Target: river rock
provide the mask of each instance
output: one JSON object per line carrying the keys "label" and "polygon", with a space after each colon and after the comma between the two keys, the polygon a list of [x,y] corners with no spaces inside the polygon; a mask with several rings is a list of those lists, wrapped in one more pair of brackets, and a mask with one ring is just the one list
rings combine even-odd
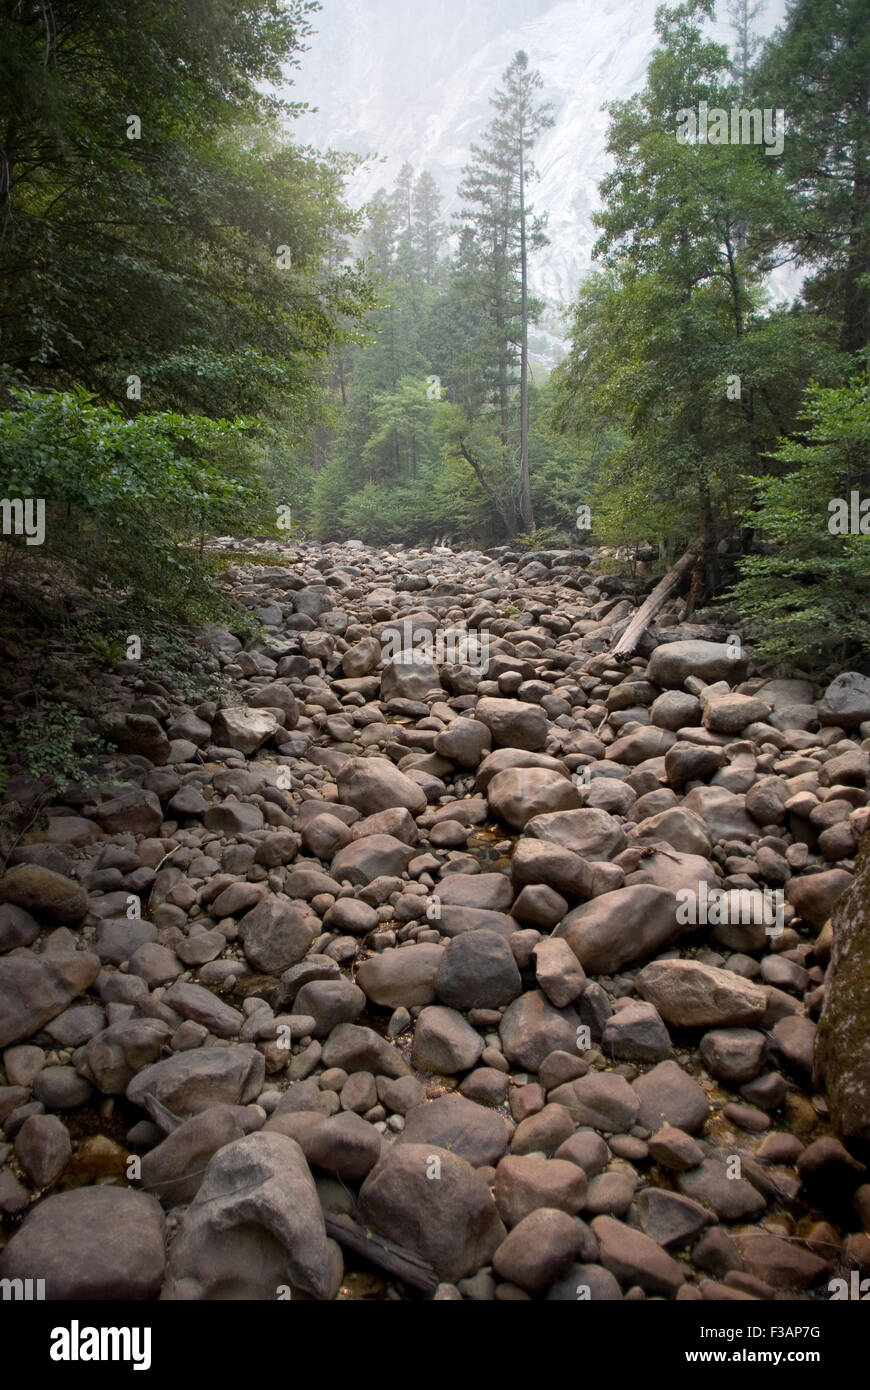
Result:
{"label": "river rock", "polygon": [[508,1228],[514,1227],[532,1211],[543,1207],[560,1210],[576,1217],[582,1210],[586,1195],[587,1177],[581,1166],[563,1159],[550,1159],[512,1154],[501,1159],[496,1170],[494,1196],[500,1217]]}
{"label": "river rock", "polygon": [[51,1187],[63,1173],[71,1156],[72,1146],[69,1131],[63,1122],[55,1115],[34,1114],[27,1118],[16,1136],[14,1145],[16,1157],[35,1188],[44,1189]]}
{"label": "river rock", "polygon": [[422,1006],[434,1003],[436,996],[435,981],[441,967],[446,949],[440,945],[423,943],[398,949],[387,949],[365,960],[359,967],[356,977],[357,983],[371,1002],[389,1008]]}
{"label": "river rock", "polygon": [[395,807],[405,807],[414,815],[420,814],[426,807],[426,795],[420,787],[385,758],[354,758],[348,760],[339,771],[336,778],[341,802],[369,814]]}
{"label": "river rock", "polygon": [[328,1239],[316,1187],[299,1144],[282,1134],[261,1132],[246,1136],[222,1147],[210,1161],[196,1198],[186,1211],[170,1248],[167,1278],[160,1297],[165,1300],[275,1299],[281,1286],[289,1288],[291,1298],[329,1299],[334,1297],[342,1274]]}
{"label": "river rock", "polygon": [[239,935],[247,959],[254,968],[268,974],[280,974],[303,959],[320,931],[320,924],[315,914],[303,904],[268,894],[250,911],[243,916],[239,924]]}
{"label": "river rock", "polygon": [[833,912],[833,944],[827,978],[827,986],[815,1044],[815,1071],[818,1082],[824,1082],[834,1128],[846,1141],[857,1145],[862,1157],[870,1159],[870,914],[867,907],[870,884],[870,836],[864,835],[853,884],[838,900]]}
{"label": "river rock", "polygon": [[283,727],[275,715],[266,710],[250,708],[246,706],[236,706],[219,710],[214,722],[214,736],[223,746],[235,749],[247,755],[254,753]]}
{"label": "river rock", "polygon": [[241,1044],[230,1047],[201,1048],[163,1058],[140,1071],[129,1084],[126,1094],[131,1103],[147,1109],[149,1098],[156,1100],[159,1106],[179,1118],[188,1117],[221,1102],[236,1105],[244,1105],[254,1100],[262,1088],[265,1074],[265,1058],[251,1045]]}
{"label": "river rock", "polygon": [[709,1116],[709,1102],[703,1088],[673,1060],[665,1060],[632,1082],[632,1088],[640,1104],[638,1123],[648,1130],[655,1131],[665,1124],[693,1135],[701,1129]]}
{"label": "river rock", "polygon": [[143,1190],[152,1192],[166,1209],[190,1203],[200,1188],[207,1165],[215,1152],[245,1135],[240,1109],[231,1105],[215,1105],[190,1117],[141,1158],[141,1181]]}
{"label": "river rock", "polygon": [[735,683],[745,678],[746,662],[744,658],[733,659],[727,644],[698,640],[667,642],[657,647],[650,658],[646,673],[647,679],[662,687],[675,688],[681,687],[688,677],[694,676],[707,683],[723,680]]}
{"label": "river rock", "polygon": [[[434,984],[434,990],[440,1000],[452,1009],[465,1010],[476,1008],[495,1009],[510,1003],[520,995],[522,988],[521,978],[512,950],[503,936],[483,927],[454,937],[442,952]],[[397,955],[408,954],[408,948]]]}
{"label": "river rock", "polygon": [[685,1281],[685,1272],[679,1263],[664,1251],[654,1239],[608,1215],[600,1215],[591,1222],[592,1229],[599,1243],[601,1264],[625,1287],[638,1286],[653,1296],[673,1298]]}
{"label": "river rock", "polygon": [[433,1266],[439,1278],[453,1282],[472,1274],[490,1262],[506,1233],[485,1180],[458,1154],[429,1143],[405,1142],[389,1149],[364,1182],[359,1195],[358,1218],[376,1232],[409,1249]]}
{"label": "river rock", "polygon": [[550,1053],[560,1050],[568,1051],[576,1047],[579,1018],[572,1008],[556,1009],[540,990],[526,992],[512,1002],[504,1012],[499,1028],[503,1051],[508,1060],[516,1063],[525,1070],[535,1072]]}
{"label": "river rock", "polygon": [[413,1063],[417,1070],[436,1074],[451,1075],[471,1070],[479,1060],[484,1046],[482,1037],[456,1010],[439,1006],[428,1006],[420,1011],[414,1032]]}
{"label": "river rock", "polygon": [[323,1046],[322,1061],[324,1068],[339,1067],[348,1072],[369,1071],[380,1077],[400,1078],[410,1075],[410,1069],[402,1056],[372,1029],[349,1023],[343,1023],[333,1029]]}
{"label": "river rock", "polygon": [[28,1037],[46,1023],[57,1016],[95,981],[100,969],[99,957],[85,952],[70,952],[63,954],[35,956],[31,954],[7,955],[0,959],[0,1049]]}
{"label": "river rock", "polygon": [[113,712],[101,719],[101,728],[104,737],[119,748],[121,752],[144,757],[157,766],[166,765],[170,754],[170,741],[157,719],[148,714]]}
{"label": "river rock", "polygon": [[168,1043],[172,1033],[171,1027],[160,1019],[152,1018],[133,1019],[113,1024],[98,1033],[88,1041],[78,1062],[78,1070],[104,1094],[123,1095],[135,1075],[145,1067],[157,1061],[164,1046]]}
{"label": "river rock", "polygon": [[642,997],[653,1004],[667,1023],[680,1027],[751,1027],[760,1022],[767,1008],[767,996],[764,989],[733,973],[693,960],[660,960],[647,965],[635,978],[635,988]]}
{"label": "river rock", "polygon": [[559,937],[546,937],[532,948],[536,978],[539,987],[556,1009],[562,1009],[575,1002],[586,986],[586,974],[568,943]]}
{"label": "river rock", "polygon": [[496,748],[506,747],[536,752],[544,748],[550,725],[545,712],[540,706],[520,701],[488,697],[478,700],[473,716],[487,727]]}
{"label": "river rock", "polygon": [[339,882],[347,881],[356,885],[365,885],[382,876],[401,876],[416,853],[412,847],[389,834],[372,834],[352,841],[337,854],[331,865],[331,874]]}
{"label": "river rock", "polygon": [[44,1278],[46,1299],[54,1301],[97,1300],[145,1300],[155,1298],[161,1288],[165,1265],[163,1217],[159,1203],[148,1194],[121,1187],[98,1185],[52,1195],[35,1205],[0,1254],[0,1279]]}
{"label": "river rock", "polygon": [[537,768],[509,769],[495,775],[489,783],[487,797],[493,813],[512,829],[522,830],[530,819],[541,814],[577,808],[582,804],[574,785],[558,772]]}
{"label": "river rock", "polygon": [[668,889],[646,884],[637,884],[605,893],[567,914],[556,930],[562,935],[585,971],[590,974],[612,974],[631,964],[647,958],[672,942],[683,930],[677,919],[677,899]]}
{"label": "river rock", "polygon": [[531,1212],[518,1223],[493,1254],[493,1269],[502,1278],[526,1290],[537,1291],[547,1288],[570,1263],[589,1250],[589,1231],[583,1223],[561,1210],[542,1207]]}
{"label": "river rock", "polygon": [[818,707],[819,722],[824,726],[834,725],[846,730],[857,729],[862,722],[870,720],[870,678],[857,672],[844,672],[836,677],[828,686]]}
{"label": "river rock", "polygon": [[7,904],[31,914],[51,925],[70,924],[74,925],[80,922],[88,911],[88,897],[81,885],[66,877],[34,864],[18,864],[0,877],[0,903]]}
{"label": "river rock", "polygon": [[394,1146],[427,1144],[446,1149],[464,1158],[474,1167],[495,1166],[507,1150],[511,1133],[509,1125],[500,1114],[452,1092],[442,1096],[428,1104],[414,1107],[407,1115],[405,1126],[394,1142]]}

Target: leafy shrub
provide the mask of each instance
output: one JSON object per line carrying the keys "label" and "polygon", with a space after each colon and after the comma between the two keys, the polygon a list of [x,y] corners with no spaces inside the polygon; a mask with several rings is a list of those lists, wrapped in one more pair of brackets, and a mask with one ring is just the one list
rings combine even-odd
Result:
{"label": "leafy shrub", "polygon": [[97,735],[85,731],[80,712],[66,702],[54,702],[41,700],[35,708],[21,715],[6,733],[2,749],[3,762],[8,768],[14,761],[28,778],[43,781],[46,794],[50,797],[62,794],[71,782],[84,783],[92,782],[94,761],[106,748]]}
{"label": "leafy shrub", "polygon": [[38,553],[73,565],[78,577],[108,591],[142,617],[152,614],[175,619],[200,620],[219,616],[227,607],[209,581],[200,550],[206,534],[243,526],[253,529],[275,518],[264,491],[257,485],[246,457],[243,434],[248,422],[209,419],[166,412],[125,418],[115,406],[99,406],[92,395],[80,388],[68,392],[15,391],[16,406],[0,413],[0,453],[3,457],[6,497],[44,499],[46,522],[44,546],[29,547],[21,537],[12,541],[20,561]]}

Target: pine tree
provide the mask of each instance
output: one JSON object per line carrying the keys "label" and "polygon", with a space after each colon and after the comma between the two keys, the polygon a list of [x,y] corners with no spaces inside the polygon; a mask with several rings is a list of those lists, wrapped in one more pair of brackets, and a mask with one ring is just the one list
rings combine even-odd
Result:
{"label": "pine tree", "polygon": [[472,160],[465,170],[460,192],[466,202],[461,219],[473,228],[484,252],[497,357],[498,386],[497,397],[502,445],[506,456],[510,447],[509,406],[512,373],[519,348],[520,397],[519,464],[519,510],[524,528],[531,531],[534,521],[529,474],[528,437],[528,324],[539,308],[528,297],[528,257],[530,249],[546,244],[542,219],[535,218],[526,193],[536,173],[529,156],[540,133],[553,124],[549,103],[536,105],[535,94],[543,85],[540,73],[530,70],[527,55],[520,49],[504,73],[502,86],[491,101],[498,114],[486,131],[484,145],[472,147]]}
{"label": "pine tree", "polygon": [[743,90],[746,90],[750,69],[762,44],[761,38],[753,31],[752,26],[764,7],[764,0],[730,0],[728,7],[728,14],[735,37],[732,50],[731,71]]}
{"label": "pine tree", "polygon": [[424,169],[413,188],[413,204],[412,241],[420,256],[426,285],[430,285],[434,278],[439,248],[444,240],[445,228],[439,217],[443,200],[435,180],[429,172]]}
{"label": "pine tree", "polygon": [[392,196],[398,235],[411,238],[413,229],[413,209],[414,169],[410,163],[406,162],[401,167]]}
{"label": "pine tree", "polygon": [[385,188],[381,187],[376,191],[367,207],[368,220],[362,239],[362,248],[372,270],[384,280],[389,278],[394,255],[397,235],[397,223],[395,201],[394,197],[388,194]]}

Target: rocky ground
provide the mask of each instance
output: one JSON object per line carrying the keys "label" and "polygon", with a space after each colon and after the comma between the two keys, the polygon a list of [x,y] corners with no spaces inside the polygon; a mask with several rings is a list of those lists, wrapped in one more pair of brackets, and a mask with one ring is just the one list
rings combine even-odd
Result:
{"label": "rocky ground", "polygon": [[[627,663],[607,656],[635,605],[582,554],[379,552],[351,544],[287,547],[285,565],[231,568],[226,583],[263,622],[263,636],[243,646],[227,629],[207,629],[201,643],[235,699],[189,704],[171,681],[144,680],[135,660],[117,666],[100,691],[104,733],[117,750],[95,784],[72,787],[11,850],[0,884],[0,1278],[45,1278],[48,1298],[777,1299],[831,1298],[831,1279],[870,1274],[870,1186],[860,1147],[870,1139],[870,1075],[860,839],[869,819],[870,679],[767,679],[725,626],[680,623],[673,607]],[[489,667],[382,660],[382,631],[399,619],[416,636],[466,628],[488,635]],[[742,889],[785,899],[781,916],[686,924],[678,892],[730,903]]]}

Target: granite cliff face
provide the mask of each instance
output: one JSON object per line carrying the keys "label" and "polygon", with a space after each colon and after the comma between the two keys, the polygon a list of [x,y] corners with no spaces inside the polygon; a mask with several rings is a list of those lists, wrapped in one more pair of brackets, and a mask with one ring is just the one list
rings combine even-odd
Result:
{"label": "granite cliff face", "polygon": [[[608,117],[602,105],[641,90],[654,42],[656,0],[438,0],[327,0],[314,21],[317,31],[294,79],[293,97],[321,108],[297,122],[296,136],[318,146],[379,155],[353,178],[348,191],[353,203],[363,203],[381,186],[391,186],[404,160],[431,172],[445,195],[445,215],[457,210],[456,186],[470,150],[493,114],[488,102],[515,50],[523,47],[544,78],[544,97],[554,105],[555,126],[541,137],[535,156],[541,178],[533,193],[536,209],[547,212],[550,246],[535,256],[531,272],[534,289],[554,306],[570,303],[589,264],[596,233],[591,220],[598,203],[597,185],[608,167],[605,149]],[[769,33],[783,14],[782,0],[770,0],[760,24]],[[727,42],[728,26],[717,25],[716,36]]]}

